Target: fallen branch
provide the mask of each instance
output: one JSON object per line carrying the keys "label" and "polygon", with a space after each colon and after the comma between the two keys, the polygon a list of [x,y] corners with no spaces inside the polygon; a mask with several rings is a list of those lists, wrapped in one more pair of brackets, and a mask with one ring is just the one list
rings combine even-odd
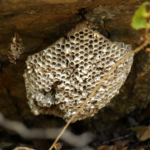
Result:
{"label": "fallen branch", "polygon": [[[4,118],[2,114],[0,112],[0,126],[1,126],[9,130],[11,130],[17,133],[24,138],[29,139],[55,139],[58,135],[61,132],[62,128],[55,128],[37,129],[27,129],[25,125],[21,123],[16,121],[12,121],[5,118]],[[87,144],[93,140],[93,136],[90,132],[86,132],[78,136],[74,134],[68,130],[66,130],[66,131],[61,138],[62,140],[71,145],[75,147],[79,147],[87,145]]]}

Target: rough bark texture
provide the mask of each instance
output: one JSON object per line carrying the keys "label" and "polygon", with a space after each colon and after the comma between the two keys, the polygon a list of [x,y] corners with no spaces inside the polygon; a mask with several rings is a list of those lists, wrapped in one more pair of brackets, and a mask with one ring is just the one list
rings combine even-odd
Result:
{"label": "rough bark texture", "polygon": [[[98,31],[108,38],[112,41],[125,42],[123,43],[132,44],[133,48],[137,46],[139,39],[143,35],[144,31],[135,31],[130,26],[133,15],[135,11],[145,0],[132,0],[128,1],[124,0],[114,0],[116,1],[108,0],[63,0],[40,0],[0,0],[0,66],[0,111],[8,118],[16,120],[24,121],[27,125],[32,126],[44,127],[49,126],[49,120],[43,116],[35,116],[31,113],[27,103],[25,87],[23,76],[23,74],[25,67],[25,62],[28,55],[31,55],[42,50],[53,43],[59,38],[65,35],[75,24],[81,20],[82,16],[78,14],[81,8],[85,8],[85,17],[90,21],[98,25]],[[121,89],[119,95],[115,97],[112,101],[95,116],[94,120],[98,122],[97,127],[108,122],[113,121],[127,114],[136,109],[145,108],[150,101],[150,59],[149,60],[150,54],[143,51],[135,56],[131,72],[125,84]],[[14,25],[22,40],[25,49],[23,53],[17,61],[16,64],[11,64],[8,59],[7,53],[13,32]],[[52,125],[52,120],[55,121],[55,118],[51,117],[51,126],[55,126],[56,122]]]}

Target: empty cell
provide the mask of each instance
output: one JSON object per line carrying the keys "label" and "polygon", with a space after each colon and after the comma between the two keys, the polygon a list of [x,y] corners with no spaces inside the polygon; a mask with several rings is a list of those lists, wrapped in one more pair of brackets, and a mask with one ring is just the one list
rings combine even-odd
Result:
{"label": "empty cell", "polygon": [[41,58],[39,56],[36,60],[39,62],[41,62]]}
{"label": "empty cell", "polygon": [[99,42],[100,47],[102,48],[101,45],[103,45],[103,42]]}
{"label": "empty cell", "polygon": [[[85,39],[84,38],[84,36],[80,36],[80,39]],[[83,44],[84,41],[83,40],[80,40],[80,43],[82,41]]]}
{"label": "empty cell", "polygon": [[61,57],[57,55],[57,62],[60,63],[61,61]]}
{"label": "empty cell", "polygon": [[110,63],[110,61],[106,61],[106,64],[109,65]]}
{"label": "empty cell", "polygon": [[80,66],[84,65],[84,61],[81,60],[80,65]]}
{"label": "empty cell", "polygon": [[89,32],[89,30],[87,29],[85,29],[84,32]]}
{"label": "empty cell", "polygon": [[96,49],[94,49],[93,55],[96,56],[98,56],[99,60],[100,60],[98,53],[98,50]]}
{"label": "empty cell", "polygon": [[88,52],[88,48],[86,47],[85,46],[84,50],[87,54]]}
{"label": "empty cell", "polygon": [[45,78],[49,77],[48,76],[48,75],[44,73],[43,76]]}
{"label": "empty cell", "polygon": [[98,44],[99,40],[98,42],[98,39],[95,39],[94,42],[94,44]]}
{"label": "empty cell", "polygon": [[93,44],[93,40],[90,40],[89,43],[91,46]]}
{"label": "empty cell", "polygon": [[70,48],[72,46],[75,46],[75,43],[71,42],[70,44]]}
{"label": "empty cell", "polygon": [[113,44],[111,48],[112,49],[116,50],[118,47],[117,45]]}
{"label": "empty cell", "polygon": [[118,51],[116,51],[115,55],[118,57],[120,57],[120,52]]}
{"label": "empty cell", "polygon": [[89,66],[88,63],[84,63],[84,67],[88,67]]}
{"label": "empty cell", "polygon": [[75,40],[75,36],[77,35],[73,36],[75,35],[71,35],[70,38],[71,40]]}
{"label": "empty cell", "polygon": [[80,31],[79,34],[83,35],[85,33],[82,31]]}
{"label": "empty cell", "polygon": [[57,53],[56,57],[60,59],[61,58],[61,54],[59,53]]}
{"label": "empty cell", "polygon": [[93,34],[93,31],[91,30],[89,30],[89,34]]}
{"label": "empty cell", "polygon": [[70,54],[66,54],[65,56],[67,60],[68,59],[70,58]]}
{"label": "empty cell", "polygon": [[70,88],[70,85],[69,84],[65,84],[65,92],[69,91],[67,92],[69,92]]}
{"label": "empty cell", "polygon": [[74,62],[70,62],[70,64],[69,62],[70,66],[74,66]]}
{"label": "empty cell", "polygon": [[35,59],[33,59],[33,63],[37,63],[37,60]]}
{"label": "empty cell", "polygon": [[85,39],[84,43],[89,43],[89,39]]}
{"label": "empty cell", "polygon": [[61,49],[57,48],[59,49],[57,49],[54,51],[58,54],[59,53],[61,53]]}
{"label": "empty cell", "polygon": [[83,52],[84,46],[85,45],[80,45],[80,52],[82,50]]}
{"label": "empty cell", "polygon": [[51,63],[51,66],[55,66],[56,64],[55,60],[54,62],[53,60]]}
{"label": "empty cell", "polygon": [[55,61],[57,60],[57,56],[54,56],[51,58],[53,63]]}
{"label": "empty cell", "polygon": [[38,54],[36,54],[35,53],[34,58],[37,58],[38,56]]}
{"label": "empty cell", "polygon": [[36,66],[36,70],[38,70],[39,71],[42,66],[42,63],[41,62],[37,62]]}
{"label": "empty cell", "polygon": [[67,48],[70,48],[70,45],[69,44],[65,44],[66,49]]}
{"label": "empty cell", "polygon": [[82,49],[80,49],[79,54],[83,56],[84,54],[84,50]]}
{"label": "empty cell", "polygon": [[51,64],[50,60],[46,60],[46,62],[50,67],[50,62]]}
{"label": "empty cell", "polygon": [[115,57],[115,54],[112,53],[110,57],[112,58]]}
{"label": "empty cell", "polygon": [[62,46],[59,44],[60,43],[56,44],[56,48],[60,48]]}
{"label": "empty cell", "polygon": [[104,42],[105,43],[107,43],[109,41],[105,39]]}
{"label": "empty cell", "polygon": [[[111,57],[108,55],[110,55],[110,51],[106,51],[106,56],[107,56]],[[107,57],[107,58],[108,58],[109,57]]]}
{"label": "empty cell", "polygon": [[84,45],[85,47],[89,47],[87,46],[90,44],[86,43]]}
{"label": "empty cell", "polygon": [[84,54],[85,59],[86,58],[88,57],[88,53],[86,51]]}
{"label": "empty cell", "polygon": [[98,45],[94,45],[94,48],[98,48]]}
{"label": "empty cell", "polygon": [[88,62],[88,58],[84,58],[84,62]]}
{"label": "empty cell", "polygon": [[107,44],[106,43],[102,43],[104,44],[102,45],[103,49],[107,49]]}
{"label": "empty cell", "polygon": [[51,55],[54,56],[57,54],[53,51],[52,53],[51,51]]}
{"label": "empty cell", "polygon": [[121,52],[120,57],[123,57],[124,55],[124,53],[122,53]]}
{"label": "empty cell", "polygon": [[71,51],[74,51],[74,46],[71,46],[70,50],[71,48]]}
{"label": "empty cell", "polygon": [[89,45],[89,49],[93,49],[93,45]]}
{"label": "empty cell", "polygon": [[80,41],[76,42],[76,46],[78,46],[79,48],[80,43],[78,42]]}
{"label": "empty cell", "polygon": [[84,44],[84,40],[80,40],[80,44],[84,45],[82,44]]}
{"label": "empty cell", "polygon": [[44,68],[45,65],[45,62],[44,61],[41,62]]}
{"label": "empty cell", "polygon": [[80,56],[80,57],[81,62],[84,58],[84,56]]}
{"label": "empty cell", "polygon": [[79,51],[79,47],[76,47],[75,50],[76,53],[80,52]]}
{"label": "empty cell", "polygon": [[50,48],[52,49],[50,50],[55,51],[55,47],[54,46]]}
{"label": "empty cell", "polygon": [[78,39],[77,37],[76,40],[79,44],[80,40],[79,37]]}
{"label": "empty cell", "polygon": [[101,37],[100,36],[99,41],[103,41],[102,42],[105,40],[103,39],[105,38]]}
{"label": "empty cell", "polygon": [[75,33],[75,38],[79,37],[79,33],[77,33],[79,32]]}
{"label": "empty cell", "polygon": [[88,33],[84,33],[84,38],[88,39],[86,38],[88,38]]}
{"label": "empty cell", "polygon": [[45,58],[46,60],[50,60],[52,58],[48,55],[46,55]]}
{"label": "empty cell", "polygon": [[61,46],[61,50],[64,50],[64,47],[66,46],[62,45]]}
{"label": "empty cell", "polygon": [[84,68],[84,66],[80,66],[80,69],[83,70]]}
{"label": "empty cell", "polygon": [[91,50],[90,49],[89,54],[93,54],[93,51]]}
{"label": "empty cell", "polygon": [[51,54],[51,49],[49,49],[48,48],[47,53]]}
{"label": "empty cell", "polygon": [[110,51],[111,49],[111,47],[109,45],[107,48],[107,51]]}
{"label": "empty cell", "polygon": [[90,33],[88,37],[90,38],[88,39],[90,39],[94,38],[93,37]]}

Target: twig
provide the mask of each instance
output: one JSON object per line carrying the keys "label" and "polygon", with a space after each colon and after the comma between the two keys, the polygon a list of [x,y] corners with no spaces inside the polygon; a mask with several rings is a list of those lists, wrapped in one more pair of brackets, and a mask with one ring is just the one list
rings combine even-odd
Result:
{"label": "twig", "polygon": [[67,123],[64,127],[63,129],[56,139],[52,145],[49,150],[52,150],[55,145],[58,141],[66,129],[69,125],[75,118],[84,107],[86,104],[91,98],[92,97],[93,97],[95,93],[100,87],[104,80],[106,80],[109,75],[118,67],[118,65],[125,61],[127,58],[134,54],[138,52],[150,43],[150,42],[147,38],[142,45],[141,45],[137,48],[129,53],[125,56],[119,61],[115,64],[115,65],[103,78],[95,88],[88,98],[87,98],[80,108],[78,110]]}
{"label": "twig", "polygon": [[98,147],[102,145],[107,145],[111,144],[111,143],[116,141],[125,139],[134,135],[135,135],[135,132],[132,132],[132,133],[124,135],[125,136],[122,136],[112,139],[111,140],[102,142],[98,141],[92,141],[91,146],[95,148],[95,150],[97,150]]}
{"label": "twig", "polygon": [[[5,118],[4,118],[2,114],[0,112],[0,126],[1,126],[9,130],[15,131],[17,133],[24,138],[29,139],[55,139],[58,135],[62,129],[63,128],[55,128],[37,129],[27,129],[25,125],[21,123],[16,121],[12,121]],[[75,147],[79,147],[87,145],[87,144],[93,140],[93,136],[90,132],[86,132],[78,136],[67,130],[66,130],[65,134],[61,137],[62,140],[71,145]]]}
{"label": "twig", "polygon": [[112,139],[108,141],[103,142],[99,145],[98,146],[102,145],[106,145],[112,142],[113,142],[127,138],[136,134],[134,133],[136,132],[132,132],[132,133],[122,136],[118,137],[114,139]]}

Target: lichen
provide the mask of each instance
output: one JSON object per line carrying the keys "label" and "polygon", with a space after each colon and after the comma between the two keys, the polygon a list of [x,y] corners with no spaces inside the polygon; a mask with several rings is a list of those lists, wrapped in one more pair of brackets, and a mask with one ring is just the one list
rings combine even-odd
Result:
{"label": "lichen", "polygon": [[12,35],[11,41],[9,45],[8,55],[7,53],[10,62],[16,64],[16,61],[20,56],[23,52],[25,48],[23,46],[22,40],[18,33],[14,32],[13,37]]}

